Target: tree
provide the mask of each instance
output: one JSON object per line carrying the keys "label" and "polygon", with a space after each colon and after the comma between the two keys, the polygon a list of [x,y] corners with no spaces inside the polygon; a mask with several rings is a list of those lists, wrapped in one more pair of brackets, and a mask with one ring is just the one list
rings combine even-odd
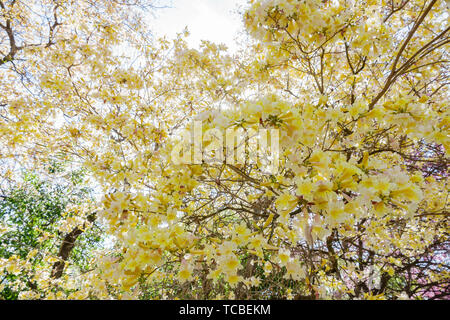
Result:
{"label": "tree", "polygon": [[[120,15],[120,3],[101,1],[91,8],[87,2],[64,3],[67,26],[52,46],[24,51],[26,73],[5,69],[11,78],[0,85],[5,86],[4,142],[10,155],[39,163],[50,154],[74,158],[101,187],[103,197],[95,211],[115,246],[97,252],[94,270],[80,275],[74,297],[113,298],[251,298],[348,299],[449,298],[447,181],[448,159],[448,25],[445,0],[361,1],[268,0],[249,2],[243,17],[249,37],[247,44],[237,55],[228,54],[225,47],[204,41],[198,50],[188,48],[181,34],[171,42],[164,38],[150,42],[138,8],[130,15]],[[243,161],[230,161],[227,148],[218,142],[227,140],[226,129],[236,129],[246,151]],[[183,145],[178,137],[190,137],[181,130],[196,131],[194,120],[202,122],[203,149],[198,150],[198,139]],[[188,157],[184,164],[172,160],[191,144],[204,161]],[[32,80],[31,92],[10,87],[11,80],[19,81],[22,73]],[[256,159],[253,137],[263,146]],[[87,9],[90,14],[70,19],[72,12],[80,13]],[[277,171],[267,169],[277,159]],[[9,57],[4,65],[13,68]]]}
{"label": "tree", "polygon": [[[81,171],[65,172],[60,164],[54,163],[46,169],[50,179],[45,181],[40,179],[43,174],[25,172],[22,181],[12,185],[0,195],[0,220],[2,229],[0,236],[0,257],[2,264],[1,297],[5,299],[15,299],[19,297],[26,297],[20,294],[28,291],[33,294],[27,297],[43,297],[47,287],[56,294],[52,280],[61,278],[64,267],[69,264],[72,269],[82,273],[89,270],[92,257],[92,249],[99,245],[101,237],[101,231],[98,227],[88,228],[87,222],[94,222],[90,213],[84,220],[81,210],[87,210],[91,191],[81,185],[84,179]],[[79,236],[76,247],[74,242]],[[57,177],[63,173],[63,178]]]}

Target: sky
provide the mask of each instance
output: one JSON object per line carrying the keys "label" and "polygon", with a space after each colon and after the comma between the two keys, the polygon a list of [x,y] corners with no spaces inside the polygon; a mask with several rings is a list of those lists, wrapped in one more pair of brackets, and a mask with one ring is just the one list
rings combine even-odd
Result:
{"label": "sky", "polygon": [[227,45],[229,49],[233,50],[237,48],[234,40],[242,26],[241,18],[237,11],[240,7],[246,6],[247,0],[162,0],[160,4],[168,4],[170,8],[159,9],[151,19],[151,24],[155,35],[159,36],[166,35],[170,38],[175,37],[176,33],[182,32],[186,26],[190,32],[188,42],[191,46],[196,47],[200,44],[201,40],[208,40]]}

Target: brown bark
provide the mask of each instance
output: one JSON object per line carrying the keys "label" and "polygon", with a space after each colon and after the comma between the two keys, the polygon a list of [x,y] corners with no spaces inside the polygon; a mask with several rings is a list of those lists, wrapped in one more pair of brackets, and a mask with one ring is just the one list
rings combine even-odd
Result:
{"label": "brown bark", "polygon": [[[65,236],[60,248],[58,255],[59,261],[55,262],[53,266],[51,274],[52,278],[56,279],[60,278],[63,274],[65,263],[68,259],[78,237],[82,234],[85,227],[85,223],[82,228],[78,227],[74,228],[72,231]],[[96,213],[93,213],[87,217],[88,222],[93,222],[96,217]]]}

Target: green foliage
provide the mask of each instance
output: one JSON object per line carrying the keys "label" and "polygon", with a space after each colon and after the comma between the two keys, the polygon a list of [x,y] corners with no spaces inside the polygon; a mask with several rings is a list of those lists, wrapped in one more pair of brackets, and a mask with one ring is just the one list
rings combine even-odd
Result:
{"label": "green foliage", "polygon": [[[63,163],[51,161],[47,168],[48,179],[44,179],[42,175],[31,172],[24,172],[22,181],[13,185],[0,196],[0,224],[8,229],[0,237],[0,258],[7,259],[14,256],[25,260],[30,252],[35,249],[43,250],[57,254],[64,234],[58,230],[58,226],[64,218],[70,217],[73,213],[65,213],[66,206],[73,204],[79,204],[92,198],[92,190],[83,185],[85,179],[83,170],[75,170],[61,176],[65,169]],[[89,229],[77,239],[77,243],[71,254],[71,262],[82,270],[89,270],[90,249],[99,245],[102,233]],[[7,273],[0,281],[5,286],[0,293],[0,297],[4,299],[17,299],[18,292],[13,285],[17,282],[24,283],[33,288],[34,284],[30,282],[29,275],[22,274],[18,276]],[[42,257],[39,252],[31,261],[33,269],[42,263]],[[54,235],[46,239],[45,235]]]}

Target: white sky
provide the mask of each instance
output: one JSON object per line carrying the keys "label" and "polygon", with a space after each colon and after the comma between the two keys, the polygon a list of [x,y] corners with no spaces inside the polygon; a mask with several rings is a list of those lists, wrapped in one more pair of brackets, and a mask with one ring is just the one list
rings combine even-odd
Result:
{"label": "white sky", "polygon": [[158,36],[166,35],[170,38],[175,37],[176,33],[182,32],[187,25],[190,35],[187,42],[193,47],[197,48],[201,40],[209,40],[218,43],[224,43],[232,50],[237,48],[234,40],[237,35],[238,31],[242,29],[241,17],[237,12],[238,8],[246,5],[247,0],[163,0],[160,4],[168,4],[171,8],[158,9],[155,14],[150,23],[154,32]]}

